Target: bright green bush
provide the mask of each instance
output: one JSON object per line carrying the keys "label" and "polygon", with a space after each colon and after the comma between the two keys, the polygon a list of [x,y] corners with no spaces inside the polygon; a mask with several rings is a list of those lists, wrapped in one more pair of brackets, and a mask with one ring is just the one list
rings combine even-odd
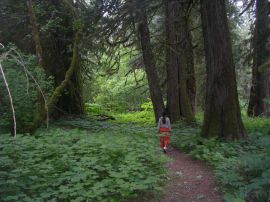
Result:
{"label": "bright green bush", "polygon": [[76,130],[65,131],[67,130],[54,129],[48,132],[42,132],[37,137],[20,135],[15,139],[7,135],[3,135],[0,140],[0,201],[111,201],[123,201],[138,197],[150,192],[155,192],[161,189],[161,182],[165,174],[164,164],[166,160],[158,149],[156,139],[141,132],[134,133],[130,135],[118,131],[112,132],[89,133],[84,131]]}
{"label": "bright green bush", "polygon": [[104,114],[105,112],[104,108],[100,105],[95,103],[86,103],[85,105],[85,109],[88,115],[99,114]]}
{"label": "bright green bush", "polygon": [[142,103],[141,106],[142,110],[143,108],[143,111],[149,111],[153,112],[153,105],[150,99],[149,98],[148,102]]}
{"label": "bright green bush", "polygon": [[255,118],[251,118],[246,116],[243,116],[243,120],[245,127],[246,130],[248,134],[259,132],[265,134],[267,134],[270,130],[270,122],[268,118],[260,117]]}
{"label": "bright green bush", "polygon": [[114,114],[112,115],[116,118],[116,122],[121,123],[136,123],[144,126],[148,125],[147,126],[155,127],[155,119],[153,111],[144,110],[144,111],[133,112],[127,113],[122,113]]}

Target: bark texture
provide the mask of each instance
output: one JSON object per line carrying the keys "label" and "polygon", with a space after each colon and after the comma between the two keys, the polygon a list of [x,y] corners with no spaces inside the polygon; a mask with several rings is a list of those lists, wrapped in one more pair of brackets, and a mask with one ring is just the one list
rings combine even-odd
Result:
{"label": "bark texture", "polygon": [[[29,17],[32,30],[32,37],[35,45],[36,55],[38,61],[39,67],[40,67],[44,70],[46,70],[45,67],[43,57],[43,50],[41,45],[40,36],[40,32],[39,34],[37,19],[33,7],[34,9],[34,5],[32,0],[28,0],[27,3]],[[38,100],[39,104],[38,107],[38,111],[42,111],[45,106],[45,98],[42,94],[42,92],[39,92],[38,95]],[[48,119],[50,117],[47,117],[47,121]]]}
{"label": "bark texture", "polygon": [[[74,36],[74,32],[72,28],[75,16],[74,15],[74,9],[72,1],[54,1],[50,0],[49,5],[53,7],[57,10],[62,9],[58,17],[62,19],[59,30],[56,32],[50,32],[45,36],[43,36],[42,43],[43,51],[43,55],[47,76],[54,76],[54,86],[55,88],[60,85],[65,78],[65,75],[70,65],[73,56],[71,55],[73,54],[70,50],[70,45],[72,44]],[[57,103],[56,103],[54,112],[52,113],[52,117],[57,119],[63,116],[72,115],[80,115],[84,114],[84,108],[83,106],[82,91],[81,70],[78,58],[78,62],[76,63],[76,67],[66,87],[65,92],[59,98]],[[64,8],[68,12],[62,12]]]}
{"label": "bark texture", "polygon": [[189,20],[187,19],[186,18],[185,25],[185,39],[186,44],[185,42],[186,49],[185,47],[186,53],[186,59],[187,69],[187,80],[186,78],[187,86],[187,92],[191,105],[193,116],[195,116],[196,110],[196,81],[195,72],[194,57],[192,41],[192,37],[189,24]]}
{"label": "bark texture", "polygon": [[35,14],[33,10],[33,4],[32,0],[28,0],[27,2],[28,10],[30,21],[31,26],[32,30],[32,35],[34,43],[35,43],[36,55],[38,59],[38,64],[44,68],[43,59],[43,53],[41,44],[40,39],[37,23],[37,19]]}
{"label": "bark texture", "polygon": [[167,52],[166,56],[168,84],[167,89],[167,108],[172,122],[176,121],[183,117],[190,121],[194,119],[195,105],[195,96],[196,92],[194,70],[193,56],[191,36],[189,28],[187,12],[187,8],[190,0],[180,2],[176,0],[165,0],[166,16],[165,22],[166,24],[166,38]]}
{"label": "bark texture", "polygon": [[149,29],[148,26],[146,11],[145,10],[142,6],[138,5],[137,8],[138,35],[140,40],[141,49],[142,51],[145,68],[146,73],[148,81],[149,88],[151,100],[153,105],[156,120],[156,122],[161,115],[162,117],[162,114],[164,110],[164,106],[161,89],[160,86],[157,72],[154,57],[151,46]]}
{"label": "bark texture", "polygon": [[65,77],[64,79],[59,86],[56,87],[52,95],[49,99],[47,103],[47,109],[45,107],[37,113],[30,127],[29,128],[29,132],[32,134],[34,134],[37,129],[44,119],[45,119],[47,110],[49,114],[51,114],[53,111],[55,106],[59,100],[59,99],[68,85],[76,68],[77,66],[78,68],[77,62],[78,64],[78,48],[79,40],[80,38],[79,33],[76,33],[73,46],[73,54],[71,63],[66,73],[65,72]]}
{"label": "bark texture", "polygon": [[226,139],[244,139],[246,136],[241,118],[237,90],[235,70],[232,53],[232,48],[227,19],[225,4],[225,0],[201,0],[201,12],[206,59],[207,73],[206,103],[204,117],[202,132],[202,137],[218,137]]}
{"label": "bark texture", "polygon": [[[270,4],[268,0],[256,0],[256,13],[255,28],[253,40],[253,57],[252,80],[252,84],[250,92],[250,97],[248,109],[248,115],[252,117],[264,115],[270,117],[270,106],[263,100],[270,97],[270,70],[269,66],[270,51],[269,47],[270,31],[270,19],[269,15],[270,11]],[[259,68],[268,63],[268,68]]]}
{"label": "bark texture", "polygon": [[[179,53],[177,51],[176,37],[175,35],[176,30],[174,21],[177,19],[175,19],[174,4],[177,2],[170,0],[165,0],[165,9],[166,16],[165,20],[166,30],[166,55],[167,77],[167,106],[168,114],[170,118],[172,123],[176,121],[180,120],[180,102],[179,79],[179,74],[178,72],[179,68],[178,61],[179,57]],[[178,12],[180,11],[175,11]]]}

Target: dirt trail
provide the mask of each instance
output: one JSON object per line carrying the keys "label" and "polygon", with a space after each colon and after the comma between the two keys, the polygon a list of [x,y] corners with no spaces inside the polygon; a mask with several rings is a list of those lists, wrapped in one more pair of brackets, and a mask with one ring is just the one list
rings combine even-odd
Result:
{"label": "dirt trail", "polygon": [[215,181],[212,171],[204,164],[200,161],[190,159],[186,154],[180,152],[175,149],[170,147],[166,155],[167,155],[173,160],[167,165],[170,173],[170,178],[168,183],[165,189],[165,195],[161,201],[164,202],[223,202],[223,198]]}

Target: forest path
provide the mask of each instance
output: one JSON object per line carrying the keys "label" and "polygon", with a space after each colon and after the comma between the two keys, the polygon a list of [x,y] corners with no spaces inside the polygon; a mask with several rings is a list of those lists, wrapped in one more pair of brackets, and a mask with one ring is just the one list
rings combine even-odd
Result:
{"label": "forest path", "polygon": [[169,180],[165,189],[165,193],[163,197],[162,202],[198,202],[196,201],[205,202],[222,202],[223,198],[215,181],[214,176],[210,168],[206,166],[203,162],[196,160],[192,160],[188,155],[181,152],[171,147],[169,147],[166,155],[172,159],[167,165],[169,172]]}

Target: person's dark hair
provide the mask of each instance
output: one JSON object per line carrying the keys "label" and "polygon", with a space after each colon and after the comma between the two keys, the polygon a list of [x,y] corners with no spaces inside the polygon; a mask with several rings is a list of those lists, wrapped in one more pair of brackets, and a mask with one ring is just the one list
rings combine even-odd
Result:
{"label": "person's dark hair", "polygon": [[162,123],[165,124],[166,124],[166,112],[163,112],[162,117]]}

